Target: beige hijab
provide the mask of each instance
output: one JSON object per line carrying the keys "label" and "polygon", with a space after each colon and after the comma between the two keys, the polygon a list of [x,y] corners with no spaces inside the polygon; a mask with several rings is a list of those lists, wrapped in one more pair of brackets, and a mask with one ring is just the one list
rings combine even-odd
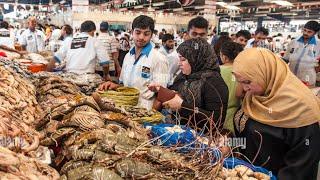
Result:
{"label": "beige hijab", "polygon": [[261,123],[276,127],[289,128],[296,128],[306,126],[320,121],[320,100],[292,73],[287,65],[277,56],[267,49],[257,48],[249,48],[240,53],[236,58],[233,65],[233,72],[242,76],[251,81],[256,82],[264,88],[265,94],[261,96],[246,94],[243,101],[242,108],[246,115]]}

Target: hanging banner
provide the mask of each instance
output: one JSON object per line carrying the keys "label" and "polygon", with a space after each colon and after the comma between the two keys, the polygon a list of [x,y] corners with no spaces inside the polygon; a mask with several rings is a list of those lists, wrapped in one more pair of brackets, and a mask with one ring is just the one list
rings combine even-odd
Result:
{"label": "hanging banner", "polygon": [[81,12],[85,13],[89,12],[89,0],[72,0],[72,11],[75,12]]}

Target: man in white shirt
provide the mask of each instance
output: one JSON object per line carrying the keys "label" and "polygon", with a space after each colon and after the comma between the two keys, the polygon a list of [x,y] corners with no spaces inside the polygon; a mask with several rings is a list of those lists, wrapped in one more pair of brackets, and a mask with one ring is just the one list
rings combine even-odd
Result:
{"label": "man in white shirt", "polygon": [[[81,24],[81,33],[74,34],[72,41],[64,45],[55,53],[54,58],[48,65],[48,71],[52,71],[55,67],[55,63],[61,63],[65,58],[66,64],[66,68],[65,68],[67,72],[71,72],[79,74],[90,73],[95,73],[96,61],[98,59],[101,66],[103,66],[105,72],[104,74],[108,75],[109,68],[108,63],[109,65],[108,55],[107,51],[101,43],[101,42],[94,37],[94,33],[96,29],[94,22],[90,21],[86,21]],[[110,79],[106,75],[105,79]]]}
{"label": "man in white shirt", "polygon": [[10,48],[14,48],[14,38],[11,34],[9,30],[9,24],[5,21],[1,21],[0,24],[0,45],[6,46],[6,47]]}
{"label": "man in white shirt", "polygon": [[[119,51],[119,43],[115,37],[111,35],[110,34],[108,30],[109,28],[109,24],[105,21],[100,24],[100,32],[101,32],[97,38],[97,39],[101,41],[102,45],[107,49],[110,62],[109,65],[109,74],[112,76],[120,75],[121,69],[121,68],[118,61]],[[102,68],[102,67],[97,64],[96,70],[101,76]]]}
{"label": "man in white shirt", "polygon": [[257,29],[255,32],[254,38],[249,40],[247,43],[246,47],[244,48],[260,47],[265,48],[266,46],[266,40],[269,34],[269,32],[266,28],[262,27],[258,28]]}
{"label": "man in white shirt", "polygon": [[37,23],[37,21],[35,17],[30,17],[28,20],[28,24],[29,28],[23,32],[19,38],[19,42],[22,47],[22,49],[27,51],[28,52],[32,53],[36,53],[44,50],[45,46],[45,36],[43,32],[41,31],[36,29]]}
{"label": "man in white shirt", "polygon": [[200,37],[206,39],[207,39],[208,29],[209,23],[205,18],[201,16],[198,16],[192,19],[188,22],[188,34],[189,38],[196,38]]}
{"label": "man in white shirt", "polygon": [[177,52],[174,47],[175,43],[174,40],[174,36],[170,34],[164,34],[162,37],[162,46],[159,50],[159,52],[163,54],[167,59],[169,63],[169,76],[170,80],[169,85],[171,85],[172,84],[174,79],[177,74],[179,69],[179,64],[178,66],[179,60],[179,56]]}
{"label": "man in white shirt", "polygon": [[302,81],[308,85],[315,85],[316,81],[316,67],[319,65],[317,60],[320,56],[320,41],[316,39],[316,33],[320,30],[320,26],[318,22],[314,21],[310,21],[305,24],[303,30],[303,35],[299,38],[291,41],[288,46],[284,58],[287,61],[289,61],[289,67],[292,72]]}
{"label": "man in white shirt", "polygon": [[62,26],[61,31],[61,35],[59,39],[62,40],[62,45],[65,44],[71,43],[69,42],[72,41],[73,37],[73,29],[70,25],[66,24]]}
{"label": "man in white shirt", "polygon": [[150,17],[144,15],[140,15],[133,20],[132,27],[132,34],[135,46],[129,51],[125,57],[122,68],[120,78],[120,84],[117,84],[110,81],[104,83],[100,85],[99,90],[113,89],[117,89],[122,83],[125,86],[133,87],[140,90],[140,95],[139,99],[138,106],[150,109],[152,108],[155,97],[153,92],[148,89],[148,85],[151,83],[156,83],[160,84],[164,87],[166,87],[169,81],[169,67],[168,62],[164,56],[152,47],[151,40],[155,25],[154,24],[154,20]]}
{"label": "man in white shirt", "polygon": [[[61,51],[66,51],[69,49],[65,47],[67,47],[72,43],[73,37],[73,29],[70,25],[66,24],[62,26],[60,35],[59,39],[60,43],[58,48],[57,51],[53,51],[56,52],[60,50],[59,54],[60,53],[61,54],[66,53]],[[61,64],[57,67],[57,70],[61,70],[65,68],[66,64],[65,59],[64,59],[59,63]],[[65,48],[60,48],[63,47]]]}

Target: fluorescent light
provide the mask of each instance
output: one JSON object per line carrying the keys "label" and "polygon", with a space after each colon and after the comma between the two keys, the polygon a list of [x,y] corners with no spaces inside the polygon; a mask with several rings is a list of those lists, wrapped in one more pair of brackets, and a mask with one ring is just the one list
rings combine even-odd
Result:
{"label": "fluorescent light", "polygon": [[194,9],[198,9],[196,10],[200,9],[204,9],[204,7],[202,6],[195,6]]}
{"label": "fluorescent light", "polygon": [[227,3],[223,2],[216,2],[217,5],[223,6],[223,7],[227,5]]}
{"label": "fluorescent light", "polygon": [[224,7],[231,10],[240,10],[240,8],[236,6],[232,5],[228,5]]}
{"label": "fluorescent light", "polygon": [[135,0],[126,0],[121,4],[132,3],[137,3],[137,1]]}
{"label": "fluorescent light", "polygon": [[162,6],[166,4],[163,2],[158,2],[160,3],[155,3],[151,5],[153,6]]}
{"label": "fluorescent light", "polygon": [[133,5],[134,9],[139,9],[143,8],[143,5],[139,5],[138,6],[134,6]]}
{"label": "fluorescent light", "polygon": [[275,0],[270,2],[277,4],[281,6],[292,6],[294,5],[290,2],[283,0]]}
{"label": "fluorescent light", "polygon": [[178,11],[183,11],[185,9],[181,8],[177,8],[172,10],[175,12]]}
{"label": "fluorescent light", "polygon": [[216,4],[230,10],[240,10],[240,8],[234,5],[228,5],[227,3],[223,2],[216,2]]}

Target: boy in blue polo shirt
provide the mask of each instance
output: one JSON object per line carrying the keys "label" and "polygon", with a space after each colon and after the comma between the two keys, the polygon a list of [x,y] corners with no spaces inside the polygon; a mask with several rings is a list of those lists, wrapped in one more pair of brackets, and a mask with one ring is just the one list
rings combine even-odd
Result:
{"label": "boy in blue polo shirt", "polygon": [[132,35],[134,42],[134,46],[125,56],[119,80],[120,84],[118,84],[108,81],[100,85],[99,90],[115,89],[122,85],[136,88],[140,90],[140,95],[139,99],[138,106],[150,109],[152,108],[155,97],[153,92],[148,89],[147,85],[151,83],[156,83],[160,84],[164,87],[166,87],[169,81],[169,66],[165,56],[160,53],[154,48],[150,42],[154,29],[155,25],[153,19],[149,17],[144,15],[140,15],[133,20],[132,27]]}

